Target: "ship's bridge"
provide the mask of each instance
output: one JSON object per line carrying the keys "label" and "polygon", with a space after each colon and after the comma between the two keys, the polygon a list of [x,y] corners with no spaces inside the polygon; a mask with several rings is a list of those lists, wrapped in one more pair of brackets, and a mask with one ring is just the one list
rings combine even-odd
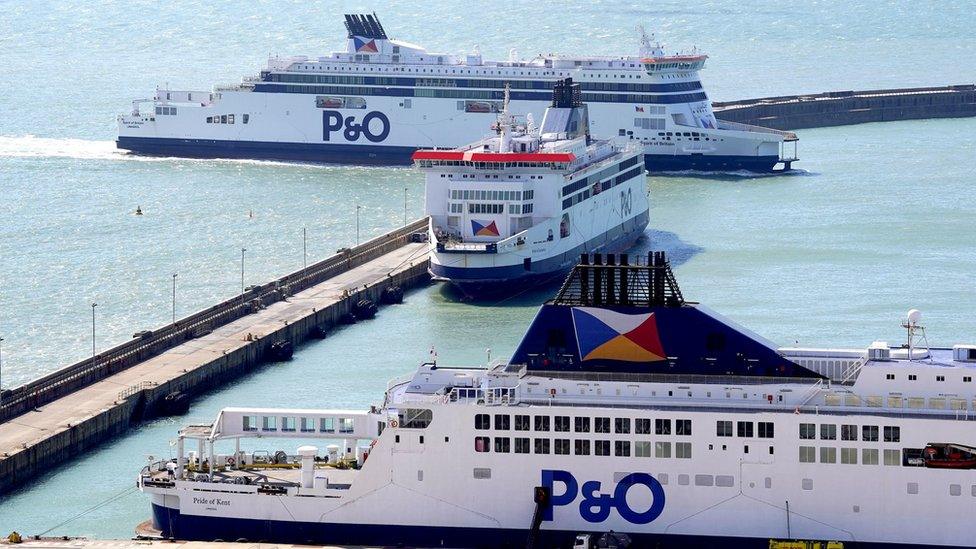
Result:
{"label": "ship's bridge", "polygon": [[696,71],[701,70],[704,66],[707,56],[703,54],[698,54],[694,55],[678,55],[654,57],[647,57],[640,60],[649,75],[654,76],[663,72]]}

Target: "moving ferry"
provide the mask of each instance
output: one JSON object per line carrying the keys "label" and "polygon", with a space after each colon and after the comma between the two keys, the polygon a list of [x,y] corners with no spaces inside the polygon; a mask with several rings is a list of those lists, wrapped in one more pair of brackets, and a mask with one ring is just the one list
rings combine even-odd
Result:
{"label": "moving ferry", "polygon": [[699,304],[686,301],[663,254],[655,253],[645,262],[625,255],[584,257],[552,300],[543,305],[511,358],[486,367],[451,367],[432,362],[390,382],[374,405],[364,410],[224,408],[211,423],[181,429],[173,458],[145,466],[137,484],[152,502],[153,522],[162,535],[183,539],[291,543],[473,547],[569,547],[579,535],[625,534],[641,547],[975,547],[971,521],[976,504],[976,423],[976,346],[928,347],[917,311],[905,318],[906,344],[873,343],[865,349],[781,348]]}
{"label": "moving ferry", "polygon": [[529,115],[523,123],[509,113],[507,99],[495,127],[499,135],[453,150],[418,150],[412,158],[426,174],[425,203],[429,218],[430,270],[435,278],[451,282],[470,296],[493,294],[535,283],[559,280],[576,262],[581,253],[625,251],[642,235],[648,223],[648,192],[641,151],[636,146],[618,145],[609,140],[597,141],[590,138],[587,105],[582,104],[580,86],[569,79],[555,83],[552,104],[546,110],[539,129]]}
{"label": "moving ferry", "polygon": [[548,54],[520,60],[513,51],[508,61],[488,61],[478,51],[460,56],[429,52],[420,46],[391,38],[374,15],[345,15],[346,50],[319,57],[272,57],[259,75],[244,78],[240,84],[215,87],[209,91],[157,89],[152,98],[133,101],[131,113],[118,116],[118,148],[142,154],[210,158],[252,158],[364,164],[410,164],[413,151],[422,148],[453,148],[478,140],[501,109],[506,86],[511,88],[512,111],[541,117],[554,82],[568,77],[582,84],[583,101],[590,105],[591,129],[595,137],[633,143],[641,147],[649,170],[771,170],[777,165],[789,167],[796,155],[783,152],[784,143],[797,140],[792,133],[717,120],[699,77],[707,56],[700,54],[668,54],[648,36],[642,34],[639,55],[588,57]]}

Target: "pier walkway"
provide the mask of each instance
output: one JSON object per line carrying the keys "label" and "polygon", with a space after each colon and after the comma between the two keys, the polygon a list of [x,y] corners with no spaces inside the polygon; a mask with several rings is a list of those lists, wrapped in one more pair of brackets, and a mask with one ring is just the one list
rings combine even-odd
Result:
{"label": "pier walkway", "polygon": [[912,88],[852,91],[839,91],[813,94],[782,96],[713,103],[716,117],[723,121],[753,125],[782,130],[835,126],[874,122],[921,119],[976,116],[976,87],[972,83],[940,87]]}
{"label": "pier walkway", "polygon": [[[226,322],[212,322],[202,330],[199,326],[167,347],[163,343],[148,341],[144,344],[161,346],[157,352],[123,367],[105,358],[117,355],[120,347],[103,353],[102,362],[89,360],[60,371],[80,375],[92,380],[53,398],[43,398],[45,393],[72,376],[47,376],[48,383],[13,390],[16,399],[9,407],[24,406],[24,399],[34,395],[34,405],[18,414],[10,414],[0,425],[0,493],[26,481],[42,471],[97,444],[101,440],[121,432],[144,417],[151,417],[165,402],[165,397],[176,392],[192,395],[236,378],[266,360],[271,344],[284,341],[293,344],[322,334],[331,326],[348,320],[357,303],[365,298],[379,304],[387,287],[406,288],[427,280],[427,244],[413,236],[426,228],[426,220],[419,221],[267,285],[267,296],[258,289],[202,313],[230,315],[223,308],[245,307]],[[302,290],[291,292],[285,287],[300,288],[302,278],[308,279]],[[184,319],[176,323],[189,327],[195,324]],[[84,371],[100,367],[100,372]]]}

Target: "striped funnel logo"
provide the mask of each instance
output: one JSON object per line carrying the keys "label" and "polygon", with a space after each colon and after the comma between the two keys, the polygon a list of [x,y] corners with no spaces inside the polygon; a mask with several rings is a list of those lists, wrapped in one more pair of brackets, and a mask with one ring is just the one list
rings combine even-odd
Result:
{"label": "striped funnel logo", "polygon": [[353,37],[356,52],[364,52],[377,53],[378,49],[376,43],[374,39],[370,39],[363,37],[357,36]]}
{"label": "striped funnel logo", "polygon": [[491,221],[471,220],[472,228],[472,234],[475,236],[484,236],[488,237],[499,236],[499,232],[495,221]]}
{"label": "striped funnel logo", "polygon": [[649,362],[665,360],[666,354],[662,345],[653,313],[639,314],[624,314],[605,309],[580,307],[572,310],[580,356],[583,361],[599,359],[632,362]]}

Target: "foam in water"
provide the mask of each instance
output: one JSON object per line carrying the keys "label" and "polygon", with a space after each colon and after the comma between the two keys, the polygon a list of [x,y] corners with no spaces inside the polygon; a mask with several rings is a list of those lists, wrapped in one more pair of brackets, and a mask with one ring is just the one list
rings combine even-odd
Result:
{"label": "foam in water", "polygon": [[321,169],[338,169],[338,166],[308,163],[247,159],[194,159],[178,157],[161,157],[137,155],[117,148],[114,141],[90,140],[71,138],[44,138],[28,134],[23,136],[0,136],[0,157],[39,158],[68,158],[86,160],[120,160],[150,162],[178,162],[252,164],[262,166],[291,166]]}
{"label": "foam in water", "polygon": [[61,157],[81,159],[119,159],[124,157],[123,153],[116,148],[114,141],[100,141],[66,138],[43,138],[30,135],[23,136],[0,136],[0,156],[33,158],[44,157]]}

